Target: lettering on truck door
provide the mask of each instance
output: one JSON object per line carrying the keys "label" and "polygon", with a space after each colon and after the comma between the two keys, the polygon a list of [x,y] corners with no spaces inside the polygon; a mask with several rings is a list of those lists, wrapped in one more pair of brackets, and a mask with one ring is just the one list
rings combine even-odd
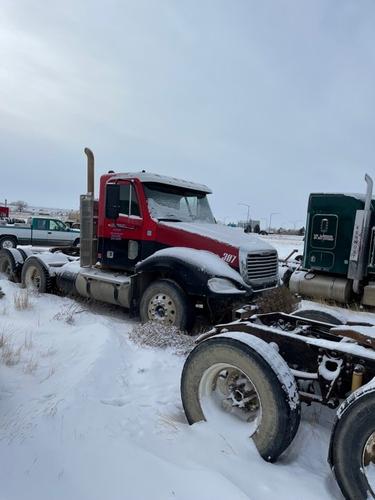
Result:
{"label": "lettering on truck door", "polygon": [[111,265],[112,268],[127,268],[131,269],[140,259],[142,250],[143,236],[143,222],[141,209],[135,186],[130,181],[120,182],[119,208],[120,212],[118,218],[114,221],[108,221],[108,225],[110,232],[110,238],[103,240],[102,249],[103,256],[102,259],[103,263]]}

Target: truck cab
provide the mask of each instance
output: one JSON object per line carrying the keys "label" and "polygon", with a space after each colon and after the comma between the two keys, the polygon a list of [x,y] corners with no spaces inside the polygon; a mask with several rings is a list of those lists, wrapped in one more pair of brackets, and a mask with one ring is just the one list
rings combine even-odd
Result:
{"label": "truck cab", "polygon": [[375,307],[375,200],[373,196],[373,182],[370,176],[366,175],[367,190],[366,194],[345,193],[314,193],[310,194],[308,205],[304,251],[302,266],[291,274],[289,283],[290,291],[308,297],[331,300],[346,304],[352,301],[360,302],[366,306]]}
{"label": "truck cab", "polygon": [[108,174],[102,176],[100,182],[97,235],[98,241],[98,260],[103,267],[130,272],[140,268],[137,264],[152,256],[157,251],[168,248],[178,247],[207,251],[217,255],[240,274],[244,281],[256,291],[276,286],[278,282],[278,260],[276,250],[263,240],[252,234],[245,234],[241,230],[217,224],[210,208],[208,196],[212,192],[207,186],[178,179],[145,172],[138,173]]}

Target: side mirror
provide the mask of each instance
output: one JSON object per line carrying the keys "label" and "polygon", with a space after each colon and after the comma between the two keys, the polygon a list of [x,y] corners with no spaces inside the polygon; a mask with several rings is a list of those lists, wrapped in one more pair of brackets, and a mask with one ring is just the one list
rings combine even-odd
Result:
{"label": "side mirror", "polygon": [[119,217],[120,209],[120,184],[108,184],[106,188],[106,218],[111,219],[116,219]]}

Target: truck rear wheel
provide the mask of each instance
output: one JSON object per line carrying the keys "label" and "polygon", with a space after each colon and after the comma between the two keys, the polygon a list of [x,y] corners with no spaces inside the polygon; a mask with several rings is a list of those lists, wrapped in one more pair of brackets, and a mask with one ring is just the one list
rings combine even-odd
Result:
{"label": "truck rear wheel", "polygon": [[341,325],[345,324],[345,320],[340,315],[333,312],[328,312],[320,310],[314,309],[300,309],[292,313],[293,316],[298,316],[305,319],[308,319],[331,324],[334,325]]}
{"label": "truck rear wheel", "polygon": [[25,262],[22,269],[22,273],[21,277],[23,286],[26,288],[35,290],[41,293],[47,293],[51,291],[52,287],[52,280],[49,272],[45,266],[35,257],[29,257]]}
{"label": "truck rear wheel", "polygon": [[16,248],[17,244],[17,242],[16,238],[10,236],[6,236],[1,238],[0,239],[0,249],[5,249]]}
{"label": "truck rear wheel", "polygon": [[142,322],[155,321],[177,327],[182,330],[190,331],[194,323],[194,313],[190,303],[189,298],[178,284],[171,280],[157,280],[149,285],[143,294],[140,303],[140,317]]}
{"label": "truck rear wheel", "polygon": [[[205,420],[218,427],[219,431],[232,428],[234,432],[242,430],[244,438],[251,437],[263,459],[270,462],[275,462],[293,440],[300,422],[300,405],[295,382],[285,362],[275,350],[263,341],[256,339],[256,344],[260,344],[259,352],[243,342],[233,338],[216,336],[202,342],[189,354],[183,369],[181,381],[181,397],[186,416],[190,424]],[[282,367],[284,375],[275,369],[276,364]],[[292,381],[294,391],[287,392]],[[267,358],[275,360],[272,367]],[[271,355],[263,357],[260,352],[267,353]]]}
{"label": "truck rear wheel", "polygon": [[362,500],[366,498],[375,498],[375,422],[374,418],[375,412],[375,392],[371,392],[360,397],[348,406],[337,422],[331,441],[330,460],[336,479],[345,498],[351,500]]}
{"label": "truck rear wheel", "polygon": [[15,258],[10,250],[5,248],[0,251],[0,275],[4,275],[8,280],[18,282],[20,281],[19,276],[19,267],[17,263]]}

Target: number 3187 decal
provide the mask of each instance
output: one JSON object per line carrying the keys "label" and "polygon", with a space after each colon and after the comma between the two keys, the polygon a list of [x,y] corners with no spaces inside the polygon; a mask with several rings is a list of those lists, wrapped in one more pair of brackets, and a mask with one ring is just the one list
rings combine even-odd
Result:
{"label": "number 3187 decal", "polygon": [[234,263],[236,256],[228,253],[223,253],[223,255],[222,259],[226,262],[230,264]]}

